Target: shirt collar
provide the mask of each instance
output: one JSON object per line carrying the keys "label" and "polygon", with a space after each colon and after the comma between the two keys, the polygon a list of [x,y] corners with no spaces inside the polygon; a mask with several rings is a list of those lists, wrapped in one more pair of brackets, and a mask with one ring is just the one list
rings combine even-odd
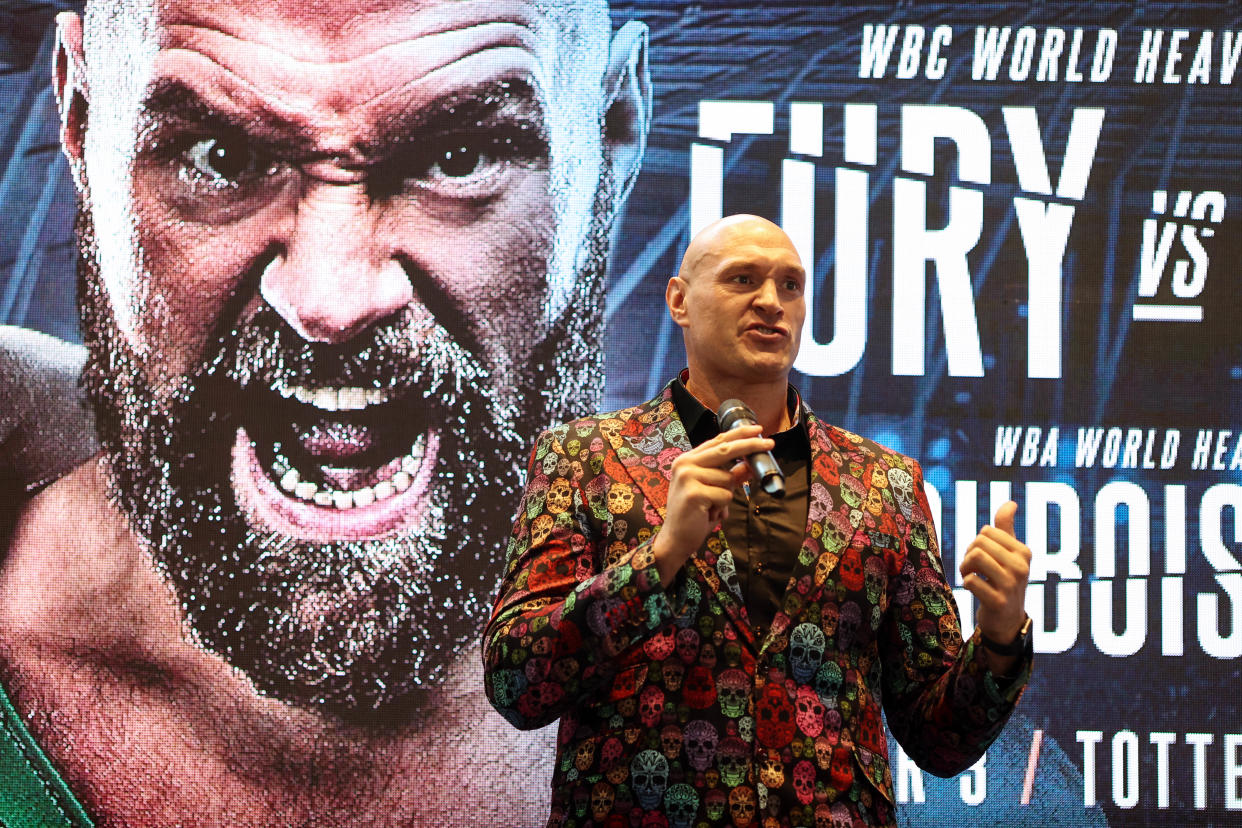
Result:
{"label": "shirt collar", "polygon": [[[715,413],[711,411],[689,392],[685,385],[689,374],[688,369],[683,369],[671,385],[672,397],[676,411],[685,429],[692,446],[696,446],[712,438],[721,432]],[[796,389],[790,384],[787,391],[787,404],[792,426],[780,434],[788,434],[796,430],[806,433],[801,416],[801,399]]]}

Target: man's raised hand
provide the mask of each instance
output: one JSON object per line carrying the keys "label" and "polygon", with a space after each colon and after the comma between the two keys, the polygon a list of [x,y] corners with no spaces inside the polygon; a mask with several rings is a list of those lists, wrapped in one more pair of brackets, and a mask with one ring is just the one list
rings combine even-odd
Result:
{"label": "man's raised hand", "polygon": [[669,492],[663,526],[653,542],[652,551],[664,586],[670,585],[683,564],[699,547],[710,532],[726,518],[734,489],[752,476],[744,457],[756,452],[769,450],[775,445],[772,440],[761,436],[761,427],[756,425],[735,428],[719,435],[680,455],[672,464]]}
{"label": "man's raised hand", "polygon": [[[996,511],[993,525],[984,527],[969,545],[960,565],[964,586],[980,602],[976,614],[977,626],[985,637],[1002,645],[1008,644],[1017,638],[1026,620],[1025,599],[1032,553],[1026,545],[1015,537],[1014,526],[1017,504],[1009,500]],[[1016,660],[1015,656],[1004,656],[988,651],[989,667],[993,673],[1006,674]]]}

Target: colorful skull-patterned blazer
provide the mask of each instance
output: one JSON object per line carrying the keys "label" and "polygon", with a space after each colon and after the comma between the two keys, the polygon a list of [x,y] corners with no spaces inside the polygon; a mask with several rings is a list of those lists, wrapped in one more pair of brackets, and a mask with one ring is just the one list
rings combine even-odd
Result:
{"label": "colorful skull-patterned blazer", "polygon": [[811,446],[809,522],[794,574],[770,630],[759,639],[749,623],[728,544],[718,529],[665,590],[649,548],[664,516],[672,460],[690,446],[667,386],[659,397],[636,407],[559,426],[539,436],[509,543],[506,570],[484,641],[487,692],[494,706],[517,728],[536,728],[561,718],[549,826],[621,826],[722,824],[799,826],[894,825],[893,790],[881,713],[906,752],[925,769],[946,777],[969,768],[998,734],[1026,683],[1030,665],[1003,688],[985,668],[978,636],[963,641],[917,462],[820,420],[803,405]]}

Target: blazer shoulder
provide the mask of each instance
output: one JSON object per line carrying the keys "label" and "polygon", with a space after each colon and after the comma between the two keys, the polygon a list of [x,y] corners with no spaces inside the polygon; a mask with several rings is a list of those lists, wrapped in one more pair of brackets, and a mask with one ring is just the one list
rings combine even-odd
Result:
{"label": "blazer shoulder", "polygon": [[844,454],[851,455],[866,463],[881,461],[889,468],[901,468],[913,474],[920,468],[917,460],[874,440],[816,418],[812,415],[812,420],[815,424],[819,433],[821,448],[834,448]]}
{"label": "blazer shoulder", "polygon": [[627,423],[634,422],[645,425],[654,421],[671,418],[674,414],[674,408],[668,395],[662,395],[643,403],[611,411],[598,413],[552,426],[541,435],[540,439],[551,439],[563,442],[569,439],[588,437],[598,434],[608,437],[616,430],[623,429]]}

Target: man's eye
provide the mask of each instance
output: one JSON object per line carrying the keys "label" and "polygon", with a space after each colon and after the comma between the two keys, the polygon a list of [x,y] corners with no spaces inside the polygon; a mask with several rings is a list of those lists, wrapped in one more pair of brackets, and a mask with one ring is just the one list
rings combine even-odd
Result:
{"label": "man's eye", "polygon": [[433,174],[438,173],[445,178],[454,179],[465,178],[477,173],[491,160],[486,154],[484,148],[467,143],[463,143],[459,146],[444,149],[435,160],[433,164]]}
{"label": "man's eye", "polygon": [[459,132],[443,136],[417,148],[404,177],[449,196],[472,198],[494,195],[507,179],[506,174],[516,168],[534,168],[547,163],[547,151],[543,140],[531,130],[516,129],[499,132],[494,131],[482,133]]}
{"label": "man's eye", "polygon": [[216,186],[233,185],[255,175],[259,170],[260,160],[257,154],[243,138],[221,138],[217,137],[199,140],[193,143],[184,155],[191,174]]}
{"label": "man's eye", "polygon": [[432,181],[460,184],[486,178],[500,171],[505,163],[522,159],[523,151],[511,137],[487,135],[455,135],[445,139],[432,149],[426,176]]}

